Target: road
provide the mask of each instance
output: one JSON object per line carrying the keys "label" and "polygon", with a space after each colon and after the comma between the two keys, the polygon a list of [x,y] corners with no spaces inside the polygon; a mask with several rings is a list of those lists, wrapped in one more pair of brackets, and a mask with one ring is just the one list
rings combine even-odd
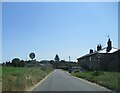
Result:
{"label": "road", "polygon": [[38,86],[33,90],[36,91],[111,91],[107,89],[98,85],[94,84],[82,79],[80,79],[70,75],[70,74],[60,69],[56,69],[46,78],[48,79],[46,79]]}

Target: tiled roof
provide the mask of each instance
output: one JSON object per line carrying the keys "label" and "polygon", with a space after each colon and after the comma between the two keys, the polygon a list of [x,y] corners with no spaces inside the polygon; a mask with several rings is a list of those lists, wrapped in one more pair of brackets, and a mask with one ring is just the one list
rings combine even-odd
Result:
{"label": "tiled roof", "polygon": [[107,51],[107,47],[104,48],[98,51],[96,51],[90,54],[87,54],[77,59],[80,59],[84,57],[85,57],[99,53],[105,53],[103,54],[107,53],[108,54],[109,53],[113,53],[118,51],[119,49],[120,51],[120,49],[112,47],[112,49],[108,52]]}

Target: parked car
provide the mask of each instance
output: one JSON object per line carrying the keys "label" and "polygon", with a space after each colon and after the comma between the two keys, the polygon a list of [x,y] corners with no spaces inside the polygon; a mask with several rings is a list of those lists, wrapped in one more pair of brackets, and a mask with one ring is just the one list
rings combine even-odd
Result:
{"label": "parked car", "polygon": [[75,66],[69,69],[69,73],[70,73],[74,72],[72,73],[81,72],[87,71],[86,70],[79,66]]}

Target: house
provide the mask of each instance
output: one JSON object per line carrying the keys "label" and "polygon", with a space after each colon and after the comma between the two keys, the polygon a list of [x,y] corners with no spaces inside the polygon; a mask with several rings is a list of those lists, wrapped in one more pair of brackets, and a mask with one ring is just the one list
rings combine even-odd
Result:
{"label": "house", "polygon": [[97,51],[93,52],[92,48],[91,50],[90,48],[90,53],[83,56],[77,59],[78,60],[78,64],[82,67],[87,70],[96,71],[102,71],[100,70],[109,71],[120,71],[118,68],[120,65],[119,61],[118,60],[119,56],[120,58],[120,49],[112,47],[112,42],[109,37],[107,44],[107,47],[103,48],[102,48],[101,44],[97,46]]}

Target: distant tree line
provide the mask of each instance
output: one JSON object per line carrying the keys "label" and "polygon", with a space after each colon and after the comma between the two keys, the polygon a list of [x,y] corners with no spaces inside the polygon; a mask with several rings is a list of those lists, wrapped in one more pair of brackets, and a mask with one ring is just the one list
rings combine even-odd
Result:
{"label": "distant tree line", "polygon": [[25,60],[27,61],[21,60],[19,58],[15,58],[10,62],[11,61],[7,61],[1,65],[5,66],[20,67],[34,67],[32,66],[39,67],[44,67],[42,66],[46,67],[50,67],[50,66],[56,69],[62,69],[67,70],[71,68],[73,66],[79,65],[75,62],[71,61],[71,62],[63,60],[60,60],[59,56],[58,55],[57,53],[54,59],[55,60],[43,60],[39,61],[33,60],[27,60],[29,61]]}
{"label": "distant tree line", "polygon": [[27,60],[29,61],[20,60],[19,58],[15,58],[10,62],[11,61],[7,61],[1,65],[6,66],[19,67],[31,67],[35,66],[36,67],[40,67],[41,65],[45,66],[48,65],[46,66],[51,65],[53,68],[58,69],[62,69],[67,70],[73,66],[79,65],[75,62],[72,62],[71,60],[71,62],[63,60],[59,61],[51,60],[43,60],[39,61],[33,60]]}
{"label": "distant tree line", "polygon": [[[6,63],[3,62],[2,66],[6,66],[19,67],[24,67],[29,66],[29,64],[34,64],[38,62],[35,60],[27,60],[29,61],[20,60],[19,58],[15,58],[10,62],[11,61],[6,61]],[[32,66],[33,65],[31,65],[31,66]]]}

